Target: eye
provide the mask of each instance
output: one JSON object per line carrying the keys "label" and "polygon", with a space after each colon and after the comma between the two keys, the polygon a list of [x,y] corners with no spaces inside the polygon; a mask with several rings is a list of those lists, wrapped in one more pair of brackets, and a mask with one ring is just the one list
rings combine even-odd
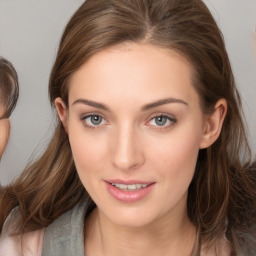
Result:
{"label": "eye", "polygon": [[147,123],[151,126],[153,126],[167,128],[171,126],[175,123],[176,123],[177,120],[174,118],[168,117],[170,116],[163,115],[159,115],[154,117]]}
{"label": "eye", "polygon": [[99,115],[93,114],[91,115],[87,115],[82,117],[81,120],[84,121],[86,127],[93,128],[95,128],[102,125],[106,124],[107,122],[104,118]]}

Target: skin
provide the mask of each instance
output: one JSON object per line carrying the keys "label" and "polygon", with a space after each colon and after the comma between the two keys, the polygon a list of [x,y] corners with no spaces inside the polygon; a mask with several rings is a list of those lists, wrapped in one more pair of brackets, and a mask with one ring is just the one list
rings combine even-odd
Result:
{"label": "skin", "polygon": [[[78,174],[83,184],[95,202],[97,207],[85,222],[85,245],[86,255],[168,255],[190,255],[195,240],[196,232],[195,228],[187,216],[187,199],[188,187],[193,177],[199,149],[208,147],[218,138],[226,111],[226,101],[222,99],[216,103],[215,110],[212,115],[204,115],[200,107],[199,96],[192,84],[192,68],[185,58],[174,51],[148,45],[127,43],[104,50],[95,54],[71,77],[69,92],[69,103],[67,107],[60,97],[55,100],[56,109],[69,137],[71,147]],[[152,190],[143,198],[135,202],[123,202],[116,199],[108,192],[105,181],[109,179],[136,180],[154,183]],[[166,122],[159,125],[156,117],[164,116]],[[92,115],[102,118],[98,124],[93,123]]]}
{"label": "skin", "polygon": [[[10,133],[10,124],[9,119],[0,119],[0,160],[4,152],[8,142]],[[4,106],[0,106],[0,117],[4,115],[5,110]]]}

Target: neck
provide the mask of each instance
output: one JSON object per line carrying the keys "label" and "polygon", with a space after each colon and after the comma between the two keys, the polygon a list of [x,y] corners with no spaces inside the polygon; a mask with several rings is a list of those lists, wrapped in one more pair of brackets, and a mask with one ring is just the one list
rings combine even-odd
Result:
{"label": "neck", "polygon": [[120,254],[124,256],[159,255],[165,256],[171,255],[190,256],[196,237],[196,230],[194,226],[188,218],[187,213],[179,217],[171,218],[168,215],[163,217],[155,223],[141,227],[130,227],[117,225],[109,220],[109,219],[96,209],[95,209],[86,222],[85,241],[86,255],[89,256],[93,255],[98,256],[119,256]]}

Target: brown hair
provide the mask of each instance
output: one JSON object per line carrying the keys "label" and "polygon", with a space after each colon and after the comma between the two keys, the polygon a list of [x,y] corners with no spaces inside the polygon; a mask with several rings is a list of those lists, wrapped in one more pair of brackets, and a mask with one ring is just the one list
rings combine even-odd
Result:
{"label": "brown hair", "polygon": [[[125,42],[145,43],[175,50],[187,58],[193,68],[194,74],[193,83],[200,97],[202,108],[205,113],[211,113],[215,104],[221,97],[227,100],[228,108],[221,135],[213,145],[206,149],[200,150],[194,178],[189,188],[188,205],[188,213],[191,220],[198,229],[198,250],[195,255],[200,251],[200,244],[209,245],[214,245],[220,237],[226,236],[235,255],[254,246],[248,247],[252,237],[250,229],[255,222],[255,205],[256,199],[254,171],[249,167],[250,157],[250,151],[247,141],[242,118],[240,97],[235,85],[231,68],[221,33],[206,5],[200,0],[86,0],[73,16],[67,25],[63,34],[54,66],[51,73],[49,85],[49,94],[52,105],[57,97],[61,97],[68,106],[68,90],[70,77],[93,54],[108,47]],[[13,207],[19,206],[22,218],[22,231],[34,230],[48,225],[64,212],[83,200],[87,200],[89,209],[93,208],[94,204],[79,180],[73,160],[67,136],[62,125],[58,119],[56,131],[47,149],[41,158],[27,168],[15,182],[5,188],[0,205],[1,210],[0,217],[0,228]],[[242,166],[240,156],[246,156],[248,161]]]}
{"label": "brown hair", "polygon": [[19,91],[18,80],[18,76],[16,71],[12,64],[7,60],[1,57],[0,58],[0,104],[4,106],[5,107],[5,111],[4,115],[0,117],[1,118],[8,118],[11,114],[16,105],[18,99]]}

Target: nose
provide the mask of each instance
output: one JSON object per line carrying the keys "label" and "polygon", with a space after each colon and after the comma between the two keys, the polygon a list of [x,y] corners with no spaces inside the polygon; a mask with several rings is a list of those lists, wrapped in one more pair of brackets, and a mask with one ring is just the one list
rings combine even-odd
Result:
{"label": "nose", "polygon": [[128,170],[136,169],[143,165],[144,161],[143,146],[140,142],[139,137],[139,133],[135,131],[135,129],[127,125],[126,126],[120,127],[116,133],[114,137],[112,147],[113,145],[112,158],[112,163],[115,168],[121,170],[125,171]]}

